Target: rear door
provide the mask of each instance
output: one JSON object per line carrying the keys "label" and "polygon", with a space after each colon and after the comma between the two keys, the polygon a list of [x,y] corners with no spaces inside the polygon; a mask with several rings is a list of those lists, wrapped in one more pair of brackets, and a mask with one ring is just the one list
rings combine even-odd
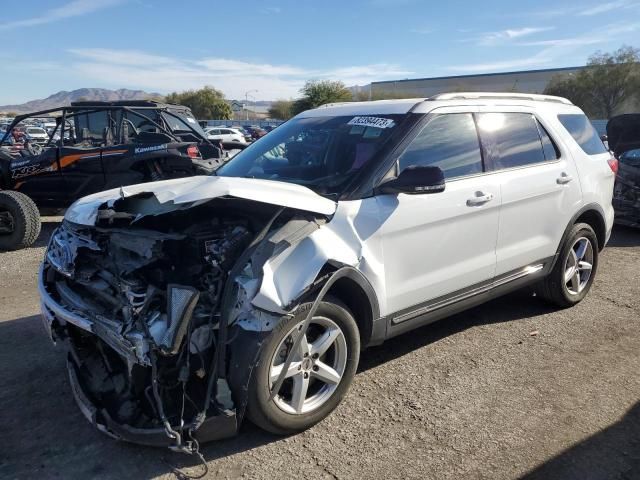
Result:
{"label": "rear door", "polygon": [[555,254],[566,227],[581,204],[581,190],[577,171],[572,156],[548,134],[550,130],[533,112],[520,107],[511,109],[501,107],[500,111],[487,107],[481,107],[478,117],[479,132],[489,152],[487,167],[499,181],[502,199],[496,254],[496,276],[507,275],[525,267],[547,265]]}
{"label": "rear door", "polygon": [[443,193],[410,195],[380,195],[376,197],[383,220],[382,237],[388,310],[395,313],[392,322],[393,326],[411,319],[431,302],[440,302],[445,296],[453,300],[467,289],[490,282],[494,276],[496,259],[495,250],[501,201],[499,185],[495,176],[483,174],[483,158],[472,111],[466,107],[462,109],[457,108],[437,109],[427,119],[422,129],[399,157],[399,171],[411,165],[438,165],[444,172],[447,184]]}

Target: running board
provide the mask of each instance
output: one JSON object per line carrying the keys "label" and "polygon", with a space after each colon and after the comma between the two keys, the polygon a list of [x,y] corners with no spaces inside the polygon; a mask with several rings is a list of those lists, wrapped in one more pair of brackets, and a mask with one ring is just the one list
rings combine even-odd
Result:
{"label": "running board", "polygon": [[499,278],[487,284],[471,289],[441,300],[436,301],[419,308],[392,318],[392,324],[396,325],[403,322],[448,306],[475,296],[481,294],[488,292],[498,287],[539,272],[544,268],[544,264],[531,265],[507,275]]}

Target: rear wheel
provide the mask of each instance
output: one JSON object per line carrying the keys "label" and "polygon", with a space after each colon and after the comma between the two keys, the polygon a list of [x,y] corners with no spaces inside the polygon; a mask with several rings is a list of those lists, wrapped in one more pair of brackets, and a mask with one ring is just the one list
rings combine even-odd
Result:
{"label": "rear wheel", "polygon": [[594,280],[598,263],[598,239],[590,224],[580,223],[573,226],[563,245],[558,259],[551,273],[545,278],[540,286],[539,293],[544,299],[561,307],[569,307],[578,303],[586,296]]}
{"label": "rear wheel", "polygon": [[359,357],[360,345],[358,329],[353,316],[343,304],[336,300],[327,299],[321,303],[302,340],[285,375],[285,379],[274,398],[270,399],[270,392],[282,371],[286,359],[301,328],[311,304],[302,305],[296,315],[281,322],[274,330],[261,351],[259,361],[250,383],[248,410],[249,418],[260,427],[277,434],[287,434],[299,432],[319,422],[335,409],[346,393],[355,374]]}
{"label": "rear wheel", "polygon": [[33,201],[27,196],[19,192],[11,191],[0,191],[0,250],[15,250],[27,247],[33,244],[39,235],[41,226],[40,219],[40,215],[37,207]]}

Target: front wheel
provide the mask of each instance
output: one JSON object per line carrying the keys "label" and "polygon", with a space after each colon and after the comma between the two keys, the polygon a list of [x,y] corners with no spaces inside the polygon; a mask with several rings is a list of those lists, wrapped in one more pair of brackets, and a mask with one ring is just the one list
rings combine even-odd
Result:
{"label": "front wheel", "polygon": [[539,293],[544,299],[564,308],[572,306],[580,302],[589,291],[594,280],[598,264],[598,242],[596,234],[590,225],[583,223],[579,223],[573,226],[563,245],[553,270],[542,282],[539,289]]}
{"label": "front wheel", "polygon": [[279,376],[312,304],[303,304],[294,315],[276,326],[261,351],[259,361],[250,383],[248,409],[249,418],[256,424],[268,431],[278,434],[291,434],[307,429],[322,420],[336,408],[346,394],[354,376],[359,361],[360,343],[358,328],[352,315],[342,303],[334,299],[328,298],[319,305],[285,375],[285,379],[275,397],[270,400],[270,393]]}

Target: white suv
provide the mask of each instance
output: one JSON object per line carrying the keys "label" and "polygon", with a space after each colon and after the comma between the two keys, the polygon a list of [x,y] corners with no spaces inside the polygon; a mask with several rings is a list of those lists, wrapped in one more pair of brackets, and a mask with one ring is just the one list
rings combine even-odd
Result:
{"label": "white suv", "polygon": [[40,275],[43,318],[52,336],[70,343],[69,370],[74,392],[83,412],[102,430],[118,438],[190,451],[196,443],[234,434],[245,414],[264,429],[283,434],[300,431],[323,419],[341,402],[356,372],[361,349],[527,285],[536,285],[540,296],[564,308],[580,302],[589,291],[613,223],[612,196],[616,165],[582,111],[563,98],[533,95],[457,93],[422,99],[335,104],[304,112],[245,149],[212,176],[170,180],[117,189],[85,197],[68,209],[63,225],[53,234]]}
{"label": "white suv", "polygon": [[210,127],[205,130],[208,140],[220,140],[224,142],[233,142],[246,143],[245,136],[239,131],[235,129],[223,127]]}

